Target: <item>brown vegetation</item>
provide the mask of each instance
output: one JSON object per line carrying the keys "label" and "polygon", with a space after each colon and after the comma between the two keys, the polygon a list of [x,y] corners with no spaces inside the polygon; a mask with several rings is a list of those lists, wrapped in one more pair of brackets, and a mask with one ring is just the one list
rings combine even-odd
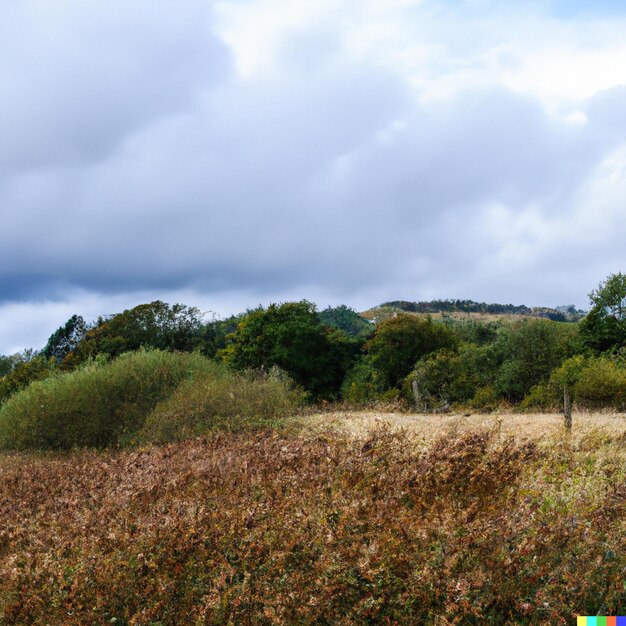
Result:
{"label": "brown vegetation", "polygon": [[408,434],[377,430],[360,439],[328,433],[312,435],[278,433],[216,434],[189,442],[122,452],[78,452],[62,455],[12,455],[0,457],[0,623],[9,624],[390,624],[570,623],[575,614],[614,614],[626,605],[624,570],[626,563],[626,487],[623,432],[594,430],[576,439],[547,446],[527,438],[512,439],[495,430],[462,428],[419,447]]}

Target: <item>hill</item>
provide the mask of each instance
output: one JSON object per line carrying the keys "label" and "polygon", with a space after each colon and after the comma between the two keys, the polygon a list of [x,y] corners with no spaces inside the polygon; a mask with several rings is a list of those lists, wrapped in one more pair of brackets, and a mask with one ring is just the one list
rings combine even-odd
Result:
{"label": "hill", "polygon": [[414,302],[401,300],[386,302],[361,313],[362,316],[371,321],[379,321],[400,312],[418,314],[427,314],[435,316],[447,316],[455,318],[470,318],[477,317],[487,320],[516,317],[537,318],[546,318],[554,321],[573,322],[580,320],[586,313],[572,305],[561,306],[553,308],[547,307],[529,307],[525,305],[502,304],[478,302],[471,300],[460,300],[438,300]]}

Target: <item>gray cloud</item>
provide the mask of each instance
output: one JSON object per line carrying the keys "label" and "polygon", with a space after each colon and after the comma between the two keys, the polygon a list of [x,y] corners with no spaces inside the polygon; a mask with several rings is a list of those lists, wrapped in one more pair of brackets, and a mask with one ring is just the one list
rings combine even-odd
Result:
{"label": "gray cloud", "polygon": [[[586,303],[585,294],[609,272],[623,269],[626,220],[612,209],[626,194],[618,158],[610,175],[602,170],[626,142],[626,88],[616,87],[578,104],[588,123],[568,123],[531,97],[494,84],[469,86],[442,100],[424,99],[401,71],[345,51],[337,27],[320,23],[292,32],[279,46],[278,70],[243,78],[235,73],[233,56],[217,33],[207,4],[198,0],[181,6],[164,0],[149,5],[120,2],[62,3],[58,15],[36,1],[3,8],[0,44],[0,75],[5,95],[0,104],[0,199],[0,314],[14,323],[16,313],[44,320],[45,337],[64,320],[47,318],[74,312],[85,301],[130,306],[139,298],[182,293],[203,302],[225,303],[222,312],[245,301],[249,306],[283,297],[317,297],[323,304],[343,301],[358,307],[393,298],[461,297],[532,304]],[[20,345],[7,321],[0,331],[0,347]],[[37,324],[24,324],[24,337]],[[595,217],[606,229],[592,227]]]}

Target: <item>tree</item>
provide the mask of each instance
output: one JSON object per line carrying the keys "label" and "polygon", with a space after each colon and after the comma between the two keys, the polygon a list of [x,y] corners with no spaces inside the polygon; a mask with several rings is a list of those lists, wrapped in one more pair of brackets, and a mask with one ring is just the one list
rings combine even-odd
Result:
{"label": "tree", "polygon": [[56,363],[54,359],[48,358],[29,349],[11,357],[14,360],[12,369],[0,379],[0,402],[2,402],[14,393],[27,387],[31,382],[44,379],[52,375],[56,369]]}
{"label": "tree", "polygon": [[66,356],[63,366],[70,368],[100,354],[105,354],[113,358],[125,352],[133,351],[142,347],[172,351],[191,351],[202,342],[202,317],[198,309],[180,304],[170,305],[161,301],[146,303],[107,318],[99,318],[95,326],[88,331],[75,349]]}
{"label": "tree", "polygon": [[453,330],[444,324],[433,322],[432,317],[421,317],[409,314],[399,314],[380,323],[373,338],[366,345],[367,351],[372,358],[374,367],[380,372],[382,382],[385,388],[399,388],[406,377],[412,370],[418,359],[430,353],[443,348],[454,348],[458,343],[457,337]]}
{"label": "tree", "polygon": [[329,307],[319,313],[319,317],[324,325],[342,330],[350,336],[366,338],[373,334],[375,328],[373,324],[345,305],[341,305],[333,308]]}
{"label": "tree", "polygon": [[500,359],[500,365],[494,383],[494,388],[498,396],[512,402],[520,402],[533,386],[547,380],[552,370],[576,352],[578,348],[578,329],[574,324],[544,320],[525,320],[502,331],[494,347]]}
{"label": "tree", "polygon": [[0,378],[10,373],[17,363],[21,362],[21,355],[18,353],[11,355],[0,355]]}
{"label": "tree", "polygon": [[225,361],[238,369],[267,369],[277,366],[286,371],[288,375],[316,398],[335,398],[347,370],[355,358],[359,346],[341,331],[324,327],[319,318],[314,304],[305,301],[280,304],[272,304],[266,309],[260,308],[249,312],[238,325],[234,333],[228,337],[226,348],[218,353]]}
{"label": "tree", "polygon": [[597,353],[613,350],[617,351],[626,345],[626,275],[621,273],[611,275],[594,290],[589,295],[592,306],[591,310],[581,323],[581,333],[585,345]]}
{"label": "tree", "polygon": [[68,354],[76,349],[85,336],[88,330],[88,326],[82,316],[74,315],[69,318],[65,324],[57,329],[49,338],[46,345],[40,353],[47,358],[54,358],[57,363],[61,363]]}

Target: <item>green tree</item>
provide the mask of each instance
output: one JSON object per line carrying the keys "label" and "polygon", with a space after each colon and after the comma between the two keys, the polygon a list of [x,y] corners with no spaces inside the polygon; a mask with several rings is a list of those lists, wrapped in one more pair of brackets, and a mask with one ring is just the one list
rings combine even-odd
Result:
{"label": "green tree", "polygon": [[65,324],[57,329],[49,338],[46,345],[40,353],[47,358],[54,358],[58,364],[71,352],[75,350],[83,339],[88,331],[88,327],[83,317],[75,314],[69,318]]}
{"label": "green tree", "polygon": [[43,354],[38,354],[32,350],[24,350],[26,351],[12,357],[14,360],[12,369],[0,379],[0,401],[1,403],[16,392],[29,386],[31,382],[47,378],[53,374],[56,370],[56,361],[52,358],[48,359]]}
{"label": "green tree", "polygon": [[581,322],[581,334],[585,345],[597,353],[613,350],[617,351],[626,345],[626,275],[621,273],[611,275],[595,290],[589,295],[592,306],[591,310]]}
{"label": "green tree", "polygon": [[261,308],[248,312],[227,340],[227,347],[218,353],[225,361],[238,369],[268,369],[276,365],[286,371],[293,380],[317,398],[335,398],[347,370],[356,357],[359,346],[340,330],[324,328],[313,304],[305,301],[280,304],[272,304],[266,309]]}
{"label": "green tree", "polygon": [[329,307],[319,313],[319,317],[324,325],[342,330],[347,334],[354,337],[366,338],[373,334],[375,328],[373,324],[345,305],[340,305],[336,307]]}
{"label": "green tree", "polygon": [[99,318],[95,326],[88,331],[74,350],[68,354],[63,363],[64,367],[71,368],[99,354],[105,354],[113,358],[125,352],[133,351],[142,347],[170,351],[191,351],[200,346],[202,339],[202,317],[198,309],[180,304],[170,305],[161,301],[146,303],[107,318]]}
{"label": "green tree", "polygon": [[366,345],[367,350],[372,359],[374,368],[380,372],[382,383],[385,388],[400,388],[405,378],[412,370],[418,359],[430,353],[443,348],[455,348],[458,342],[455,332],[448,326],[440,323],[434,322],[430,316],[422,317],[409,314],[400,314],[388,319],[379,324],[373,337]]}
{"label": "green tree", "polygon": [[21,356],[18,352],[18,354],[8,355],[0,355],[0,377],[4,376],[11,372],[15,365],[21,361]]}
{"label": "green tree", "polygon": [[577,352],[579,348],[577,326],[573,324],[546,320],[525,320],[513,325],[501,333],[493,348],[499,353],[500,366],[494,381],[494,389],[498,396],[512,402],[520,402],[532,387],[548,379],[552,370],[560,365],[563,361]]}

